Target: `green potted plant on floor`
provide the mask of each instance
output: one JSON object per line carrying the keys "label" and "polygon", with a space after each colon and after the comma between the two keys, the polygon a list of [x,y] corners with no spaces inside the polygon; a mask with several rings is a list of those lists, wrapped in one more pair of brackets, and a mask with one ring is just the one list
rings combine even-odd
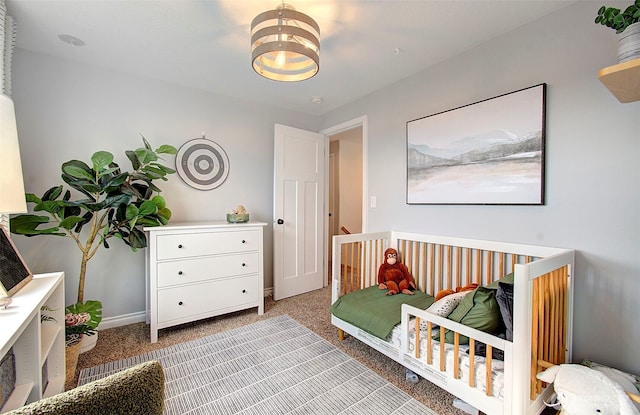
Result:
{"label": "green potted plant on floor", "polygon": [[595,24],[601,24],[610,28],[614,29],[619,36],[618,47],[618,63],[625,62],[634,59],[640,58],[640,0],[636,0],[623,11],[615,7],[611,7],[601,6],[595,19]]}
{"label": "green potted plant on floor", "polygon": [[155,226],[167,224],[172,212],[167,207],[164,198],[157,194],[162,191],[153,183],[156,179],[165,181],[176,171],[160,163],[160,154],[176,154],[177,150],[173,146],[164,145],[154,150],[143,136],[144,147],[124,152],[132,165],[132,171],[122,171],[110,152],[98,151],[92,155],[90,165],[78,160],[71,160],[61,164],[62,179],[70,187],[82,195],[75,200],[71,200],[72,194],[61,185],[51,187],[41,198],[31,193],[26,194],[27,203],[33,204],[33,212],[45,212],[47,215],[31,214],[18,215],[10,219],[11,232],[29,237],[44,235],[50,235],[71,238],[81,251],[77,303],[66,307],[67,319],[77,318],[72,324],[67,323],[67,338],[73,334],[94,334],[102,318],[102,303],[97,300],[85,300],[84,293],[88,261],[95,256],[100,247],[109,248],[108,240],[114,237],[121,240],[134,251],[147,245],[146,236],[142,228],[146,226]]}

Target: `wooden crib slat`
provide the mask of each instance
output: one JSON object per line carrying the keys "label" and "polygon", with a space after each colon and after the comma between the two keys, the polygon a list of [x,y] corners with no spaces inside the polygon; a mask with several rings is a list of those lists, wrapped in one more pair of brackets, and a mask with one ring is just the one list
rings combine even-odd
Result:
{"label": "wooden crib slat", "polygon": [[471,387],[475,387],[475,339],[471,338],[469,340],[469,386]]}
{"label": "wooden crib slat", "polygon": [[429,321],[427,324],[427,353],[426,360],[429,365],[433,365],[432,354],[432,322]]}
{"label": "wooden crib slat", "polygon": [[[434,244],[430,243],[429,246],[429,255],[431,258],[431,262],[429,265],[429,278],[431,281],[431,285],[430,287],[431,291],[431,295],[436,294],[436,285],[435,285],[439,278],[432,277],[436,275],[436,248]],[[437,286],[438,291],[442,289],[441,286]]]}
{"label": "wooden crib slat", "polygon": [[452,264],[451,247],[446,245],[445,250],[444,258],[445,262],[444,267],[445,268],[444,273],[444,278],[446,279],[448,287],[455,287],[454,285],[452,271]]}
{"label": "wooden crib slat", "polygon": [[466,280],[466,285],[472,283],[472,260],[471,249],[469,248],[465,248],[465,253],[466,261],[465,268]]}
{"label": "wooden crib slat", "polygon": [[562,268],[562,276],[561,280],[562,290],[561,300],[562,308],[562,333],[560,347],[561,353],[560,357],[559,362],[564,363],[566,360],[566,354],[567,328],[567,321],[566,317],[568,313],[568,295],[569,283],[568,279],[569,275],[569,269],[567,265]]}
{"label": "wooden crib slat", "polygon": [[[416,359],[419,359],[420,355],[420,341],[421,343],[420,334],[420,318],[416,316],[415,321],[414,329],[415,331],[415,350],[414,354]],[[410,339],[406,339],[407,342]],[[429,321],[428,326],[430,323]]]}
{"label": "wooden crib slat", "polygon": [[494,252],[492,251],[487,251],[486,273],[485,273],[487,280],[483,282],[487,284],[493,282],[493,270]]}
{"label": "wooden crib slat", "polygon": [[446,370],[445,361],[446,363],[445,352],[445,328],[442,326],[440,326],[440,344],[439,342],[440,348],[440,371],[443,372]]}
{"label": "wooden crib slat", "polygon": [[349,290],[350,292],[356,290],[357,285],[356,285],[354,272],[355,270],[355,265],[354,261],[355,253],[355,243],[350,244],[349,261],[348,267],[347,267],[349,271]]}
{"label": "wooden crib slat", "polygon": [[456,250],[456,269],[455,276],[456,286],[462,286],[461,264],[462,260],[462,248],[460,247],[456,247],[455,252]]}
{"label": "wooden crib slat", "polygon": [[486,370],[485,372],[486,380],[485,378],[486,386],[486,396],[492,396],[492,346],[487,343],[486,348],[485,366]]}
{"label": "wooden crib slat", "polygon": [[[454,377],[455,379],[459,379],[459,365],[459,351],[460,343],[459,336],[460,336],[458,332],[454,332],[454,346],[453,369]],[[441,339],[441,342],[444,342],[444,339]]]}
{"label": "wooden crib slat", "polygon": [[550,340],[550,346],[549,355],[552,360],[557,362],[558,356],[558,344],[560,328],[559,327],[559,318],[557,298],[558,296],[557,285],[558,271],[556,270],[551,273],[550,278],[551,307],[551,315]]}
{"label": "wooden crib slat", "polygon": [[476,282],[481,285],[482,283],[482,254],[480,250],[475,250],[476,256],[476,265],[475,280],[471,282]]}
{"label": "wooden crib slat", "polygon": [[[538,305],[540,301],[537,287],[538,285],[538,279],[533,281],[532,304],[532,322],[531,333],[532,337],[531,344],[531,367],[532,377],[536,370],[536,365],[538,353]],[[530,382],[530,399],[535,399],[534,382]]]}
{"label": "wooden crib slat", "polygon": [[428,258],[427,255],[427,244],[421,242],[420,247],[420,258],[421,262],[420,273],[418,277],[419,283],[418,281],[418,286],[421,291],[433,294],[433,290],[429,290],[427,287],[427,281],[433,284],[433,278],[427,278],[427,270],[428,272],[427,263]]}

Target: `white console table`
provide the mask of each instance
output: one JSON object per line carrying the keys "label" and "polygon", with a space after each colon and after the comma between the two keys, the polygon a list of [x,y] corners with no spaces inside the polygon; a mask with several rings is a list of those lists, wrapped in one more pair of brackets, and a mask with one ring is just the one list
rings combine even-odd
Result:
{"label": "white console table", "polygon": [[[12,296],[12,303],[6,308],[0,308],[0,358],[4,357],[12,347],[15,357],[16,385],[4,406],[0,409],[0,413],[6,412],[43,398],[63,392],[65,384],[65,338],[64,273],[35,274],[33,279]],[[43,314],[56,320],[47,319],[42,320]],[[44,305],[47,310],[43,310]]]}
{"label": "white console table", "polygon": [[263,227],[267,224],[254,222],[233,224],[225,222],[185,222],[143,229],[150,235],[147,253],[147,321],[150,325],[150,338],[152,343],[157,342],[159,329],[258,306],[258,314],[264,313]]}

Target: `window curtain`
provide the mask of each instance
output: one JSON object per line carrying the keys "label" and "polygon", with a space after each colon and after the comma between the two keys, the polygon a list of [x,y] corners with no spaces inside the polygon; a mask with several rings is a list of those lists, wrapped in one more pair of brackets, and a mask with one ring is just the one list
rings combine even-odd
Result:
{"label": "window curtain", "polygon": [[[15,46],[16,32],[15,20],[12,17],[7,15],[6,4],[5,0],[0,0],[0,93],[4,94],[11,97],[12,93],[11,80],[11,68],[13,52]],[[9,216],[0,212],[0,226],[3,226],[9,230]]]}
{"label": "window curtain", "polygon": [[[14,19],[6,14],[6,5],[5,0],[0,0],[0,93],[11,96],[11,65],[13,52],[15,44],[16,32]],[[15,357],[12,347],[0,360],[0,408],[2,407],[15,387],[16,374],[15,369]],[[9,216],[4,214],[0,213],[0,226],[4,226],[9,230]]]}
{"label": "window curtain", "polygon": [[2,52],[0,58],[0,77],[1,81],[0,88],[0,93],[11,96],[12,92],[11,85],[11,70],[12,58],[15,45],[16,33],[16,28],[14,18],[8,15],[7,16],[6,4],[5,0],[0,0],[0,49]]}

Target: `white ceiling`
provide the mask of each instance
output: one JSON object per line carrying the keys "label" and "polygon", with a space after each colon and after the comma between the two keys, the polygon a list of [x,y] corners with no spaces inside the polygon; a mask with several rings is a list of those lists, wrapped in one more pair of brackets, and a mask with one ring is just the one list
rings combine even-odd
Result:
{"label": "white ceiling", "polygon": [[[249,34],[251,20],[259,13],[276,7],[279,2],[274,0],[6,0],[8,12],[16,19],[18,27],[17,47],[213,92],[219,94],[319,115],[359,98],[568,5],[577,0],[411,0],[291,0],[286,2],[315,19],[321,27],[320,72],[313,78],[303,82],[285,83],[267,80],[256,74],[250,64]],[[86,46],[76,47],[58,40],[60,34],[72,35],[84,41]],[[322,97],[322,104],[311,103],[312,97]]]}

